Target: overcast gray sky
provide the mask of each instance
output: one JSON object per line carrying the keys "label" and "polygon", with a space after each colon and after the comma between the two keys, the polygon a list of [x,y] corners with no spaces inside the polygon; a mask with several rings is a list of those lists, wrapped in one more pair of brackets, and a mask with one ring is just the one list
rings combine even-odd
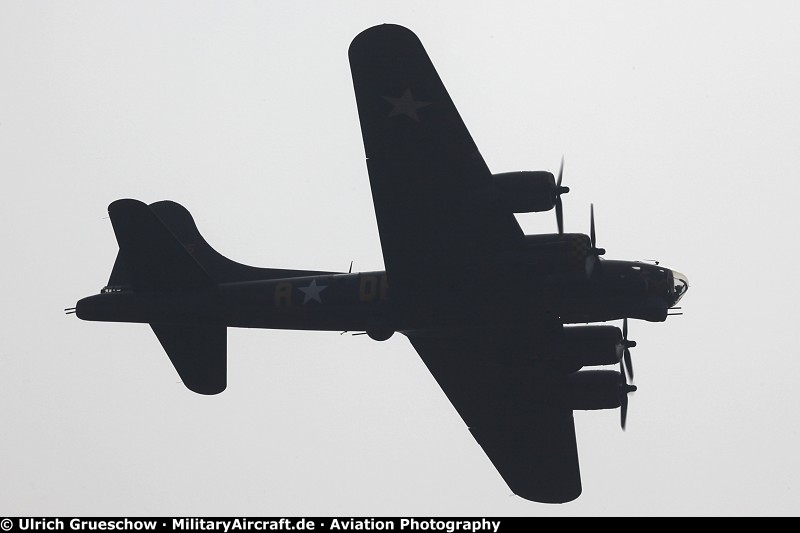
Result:
{"label": "overcast gray sky", "polygon": [[[800,484],[797,306],[798,210],[800,155],[800,8],[797,2],[354,2],[112,2],[4,1],[0,5],[0,233],[2,239],[0,328],[0,515],[559,515],[797,515]],[[662,324],[631,322],[638,391],[631,399],[627,432],[620,431],[617,411],[575,413],[584,494],[575,502],[555,507],[513,497],[405,338],[398,335],[384,343],[333,333],[229,329],[229,388],[217,397],[202,397],[186,390],[147,325],[86,323],[62,313],[81,297],[97,292],[106,282],[118,248],[105,209],[114,199],[174,200],[188,207],[208,242],[231,259],[259,266],[332,270],[383,269],[347,55],[349,42],[363,29],[385,21],[405,25],[419,35],[492,171],[555,169],[564,154],[566,231],[588,231],[589,203],[595,204],[599,243],[611,259],[655,259],[688,275],[692,287],[682,304],[686,314]],[[556,231],[552,212],[519,217],[528,233]]]}

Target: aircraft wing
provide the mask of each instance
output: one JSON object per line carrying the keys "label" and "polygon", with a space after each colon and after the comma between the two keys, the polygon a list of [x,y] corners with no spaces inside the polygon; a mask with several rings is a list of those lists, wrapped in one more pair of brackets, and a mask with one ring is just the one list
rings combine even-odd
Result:
{"label": "aircraft wing", "polygon": [[414,33],[400,26],[385,24],[365,30],[354,39],[348,50],[377,222],[388,279],[393,298],[413,298],[413,294],[427,294],[459,282],[453,277],[469,268],[470,277],[489,277],[496,264],[497,255],[521,245],[523,233],[512,213],[493,207],[488,200],[493,187],[491,174],[421,43]]}
{"label": "aircraft wing", "polygon": [[[349,55],[375,210],[391,297],[400,307],[421,313],[442,305],[458,305],[443,294],[485,298],[479,287],[502,276],[503,255],[516,252],[525,238],[513,214],[492,204],[493,180],[489,170],[417,36],[407,29],[396,25],[380,25],[364,31],[352,41]],[[524,498],[542,502],[565,502],[576,498],[582,492],[572,411],[561,402],[552,401],[559,377],[531,365],[529,347],[536,346],[524,332],[473,329],[438,334],[404,330],[432,374],[512,490]],[[473,325],[480,328],[480,318]]]}
{"label": "aircraft wing", "polygon": [[545,503],[563,503],[576,499],[582,491],[572,408],[557,399],[563,381],[559,375],[551,375],[539,368],[534,368],[530,358],[520,356],[530,348],[524,337],[490,330],[481,332],[456,332],[450,335],[435,335],[410,332],[406,334],[428,368],[500,474],[515,494],[530,500]]}

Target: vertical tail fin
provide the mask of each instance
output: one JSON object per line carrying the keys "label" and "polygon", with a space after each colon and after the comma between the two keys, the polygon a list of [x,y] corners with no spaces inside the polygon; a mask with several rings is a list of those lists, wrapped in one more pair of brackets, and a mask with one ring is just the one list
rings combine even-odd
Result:
{"label": "vertical tail fin", "polygon": [[211,287],[215,285],[210,276],[147,205],[131,198],[114,201],[108,208],[109,214],[119,246],[119,254],[109,284],[113,281],[117,284],[127,279],[131,288],[135,290],[169,290]]}
{"label": "vertical tail fin", "polygon": [[[190,390],[202,394],[218,394],[226,388],[226,326],[222,318],[215,315],[214,288],[221,283],[317,275],[327,272],[274,269],[252,267],[231,261],[211,248],[200,234],[189,212],[176,202],[164,201],[148,205],[134,199],[121,199],[110,204],[108,210],[119,247],[118,255],[107,288],[102,292],[119,294],[102,294],[83,299],[77,306],[79,318],[102,320],[107,316],[106,311],[129,302],[137,303],[139,314],[129,321],[148,322],[184,383]],[[172,308],[163,308],[168,300],[180,312],[174,313]]]}
{"label": "vertical tail fin", "polygon": [[154,214],[203,268],[214,281],[218,283],[251,281],[258,280],[297,277],[330,274],[330,272],[280,269],[255,267],[242,264],[227,258],[212,248],[199,232],[193,218],[187,209],[174,201],[160,201],[148,205]]}
{"label": "vertical tail fin", "polygon": [[[213,288],[216,284],[205,270],[167,226],[147,205],[136,200],[124,199],[113,202],[108,209],[110,217],[119,246],[119,253],[109,281],[110,286],[123,286],[134,291],[156,292]],[[224,323],[205,320],[188,324],[164,324],[151,322],[150,325],[184,383],[190,390],[202,394],[218,394],[226,388],[226,327]]]}

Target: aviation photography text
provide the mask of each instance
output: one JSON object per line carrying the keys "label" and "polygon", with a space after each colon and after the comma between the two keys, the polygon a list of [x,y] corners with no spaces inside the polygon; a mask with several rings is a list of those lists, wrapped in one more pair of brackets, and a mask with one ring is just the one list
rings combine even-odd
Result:
{"label": "aviation photography text", "polygon": [[200,531],[218,533],[230,533],[242,531],[264,532],[275,531],[410,531],[453,533],[462,532],[487,532],[498,533],[504,520],[479,518],[464,519],[450,518],[288,518],[144,518],[127,518],[5,518],[0,521],[0,531],[5,532],[28,531],[144,531]]}

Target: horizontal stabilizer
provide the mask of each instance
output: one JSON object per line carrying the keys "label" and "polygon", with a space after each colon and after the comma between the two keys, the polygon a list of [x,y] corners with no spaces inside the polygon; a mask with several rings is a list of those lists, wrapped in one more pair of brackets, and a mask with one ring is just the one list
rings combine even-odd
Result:
{"label": "horizontal stabilizer", "polygon": [[116,201],[109,205],[108,211],[120,249],[111,281],[120,280],[123,272],[133,290],[163,290],[211,287],[215,284],[204,270],[146,204],[129,198]]}
{"label": "horizontal stabilizer", "polygon": [[176,325],[150,324],[153,330],[185,385],[194,392],[209,395],[218,394],[225,390],[227,381],[226,370],[226,327],[222,325]]}

